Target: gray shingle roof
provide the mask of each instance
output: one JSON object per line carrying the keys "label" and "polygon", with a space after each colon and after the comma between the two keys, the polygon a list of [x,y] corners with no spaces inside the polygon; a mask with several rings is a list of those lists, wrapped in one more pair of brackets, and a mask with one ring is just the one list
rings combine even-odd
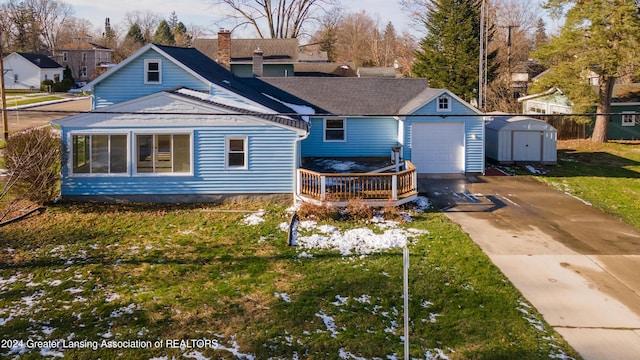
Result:
{"label": "gray shingle roof", "polygon": [[[402,78],[398,79],[380,78],[346,78],[336,77],[332,78],[314,77],[290,77],[286,78],[263,78],[250,80],[255,88],[266,93],[273,93],[273,89],[269,89],[265,84],[302,99],[315,108],[317,113],[327,113],[343,115],[405,115],[400,112],[406,110],[408,105],[417,99],[425,101],[440,93],[443,89],[430,89],[426,79],[420,79]],[[295,98],[289,97],[284,93],[272,95],[283,101],[295,103]]]}
{"label": "gray shingle roof", "polygon": [[[251,61],[254,51],[259,46],[263,51],[263,62],[298,62],[298,39],[231,39],[231,62]],[[193,46],[197,49],[212,59],[217,59],[218,43],[218,39],[195,39]]]}

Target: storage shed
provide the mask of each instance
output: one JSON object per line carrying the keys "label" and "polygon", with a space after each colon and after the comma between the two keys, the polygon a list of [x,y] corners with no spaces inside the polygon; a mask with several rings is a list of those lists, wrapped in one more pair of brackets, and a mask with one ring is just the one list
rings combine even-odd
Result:
{"label": "storage shed", "polygon": [[493,115],[491,121],[486,124],[485,144],[487,157],[501,163],[528,162],[538,162],[544,164],[557,164],[557,130],[551,125],[544,121],[525,116]]}

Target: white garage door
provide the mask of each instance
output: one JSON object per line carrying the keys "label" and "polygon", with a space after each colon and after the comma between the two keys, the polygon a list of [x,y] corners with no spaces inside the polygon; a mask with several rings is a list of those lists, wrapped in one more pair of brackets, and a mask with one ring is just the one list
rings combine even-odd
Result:
{"label": "white garage door", "polygon": [[464,135],[464,123],[412,123],[412,161],[417,168],[418,173],[425,173],[440,174],[464,173],[465,166]]}
{"label": "white garage door", "polygon": [[538,131],[513,131],[513,161],[542,161],[542,145],[543,133]]}

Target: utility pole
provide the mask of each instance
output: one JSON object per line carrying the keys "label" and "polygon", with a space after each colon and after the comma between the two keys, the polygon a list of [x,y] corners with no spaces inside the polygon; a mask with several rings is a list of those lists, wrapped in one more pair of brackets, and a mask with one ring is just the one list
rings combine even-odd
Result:
{"label": "utility pole", "polygon": [[484,69],[484,52],[485,54],[484,45],[485,40],[484,37],[484,31],[485,33],[484,25],[485,21],[484,17],[485,9],[485,2],[486,1],[482,0],[481,5],[480,21],[479,52],[479,71],[478,94],[478,109],[482,111],[483,107],[483,95],[484,87],[483,89]]}
{"label": "utility pole", "polygon": [[508,82],[510,85],[510,89],[513,89],[512,84],[513,84],[512,79],[512,61],[511,57],[512,35],[512,28],[517,28],[520,26],[518,25],[508,25],[504,26],[500,26],[507,29],[507,46],[508,68]]}
{"label": "utility pole", "polygon": [[0,32],[0,75],[1,73],[0,80],[0,92],[1,104],[2,108],[1,111],[3,127],[5,141],[8,140],[9,135],[8,124],[8,120],[6,107],[6,103],[5,84],[4,80],[5,72],[4,74],[3,54],[2,39],[2,35]]}

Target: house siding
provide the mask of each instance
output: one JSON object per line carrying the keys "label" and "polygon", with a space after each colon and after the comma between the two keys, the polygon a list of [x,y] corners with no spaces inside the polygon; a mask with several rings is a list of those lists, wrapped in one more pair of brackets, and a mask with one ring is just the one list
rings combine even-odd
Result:
{"label": "house siding", "polygon": [[613,104],[610,111],[615,114],[611,116],[611,120],[609,126],[608,138],[611,140],[636,140],[640,139],[640,115],[635,116],[635,126],[622,126],[622,113],[628,112],[636,114],[640,112],[640,105],[623,105]]}
{"label": "house siding", "polygon": [[464,124],[465,158],[465,173],[484,173],[485,157],[484,144],[485,127],[483,117],[453,98],[451,111],[445,112],[436,112],[437,98],[413,112],[413,115],[431,115],[429,116],[410,116],[405,119],[404,124],[404,148],[403,155],[405,159],[411,160],[412,152],[412,145],[414,140],[421,141],[418,139],[412,139],[412,125],[415,123],[431,123],[454,122],[460,122]]}
{"label": "house siding", "polygon": [[[129,174],[121,176],[94,177],[77,177],[69,176],[68,163],[63,166],[62,196],[82,196],[155,195],[178,195],[291,194],[294,190],[295,168],[295,146],[297,135],[294,131],[277,127],[251,126],[247,127],[186,128],[171,128],[177,132],[193,132],[193,176],[142,176]],[[248,170],[229,170],[225,168],[225,138],[232,135],[246,136],[248,140]],[[129,132],[130,147],[133,148],[132,128],[111,128],[108,133]],[[88,131],[92,129],[65,128],[63,138],[66,143],[69,139],[68,135],[70,131]],[[158,131],[158,129],[135,129],[150,132]]]}
{"label": "house siding", "polygon": [[[182,86],[201,91],[210,91],[209,85],[191,74],[184,69],[169,60],[153,49],[149,49],[148,51],[138,57],[125,67],[113,73],[94,86],[94,98],[93,108],[100,108],[165,90]],[[144,84],[145,70],[145,59],[162,59],[162,80],[161,84]]]}
{"label": "house siding", "polygon": [[324,142],[324,122],[322,118],[312,118],[311,121],[310,133],[307,139],[302,142],[302,157],[367,157],[390,156],[391,148],[398,145],[398,120],[391,118],[346,118],[346,142],[336,141]]}

